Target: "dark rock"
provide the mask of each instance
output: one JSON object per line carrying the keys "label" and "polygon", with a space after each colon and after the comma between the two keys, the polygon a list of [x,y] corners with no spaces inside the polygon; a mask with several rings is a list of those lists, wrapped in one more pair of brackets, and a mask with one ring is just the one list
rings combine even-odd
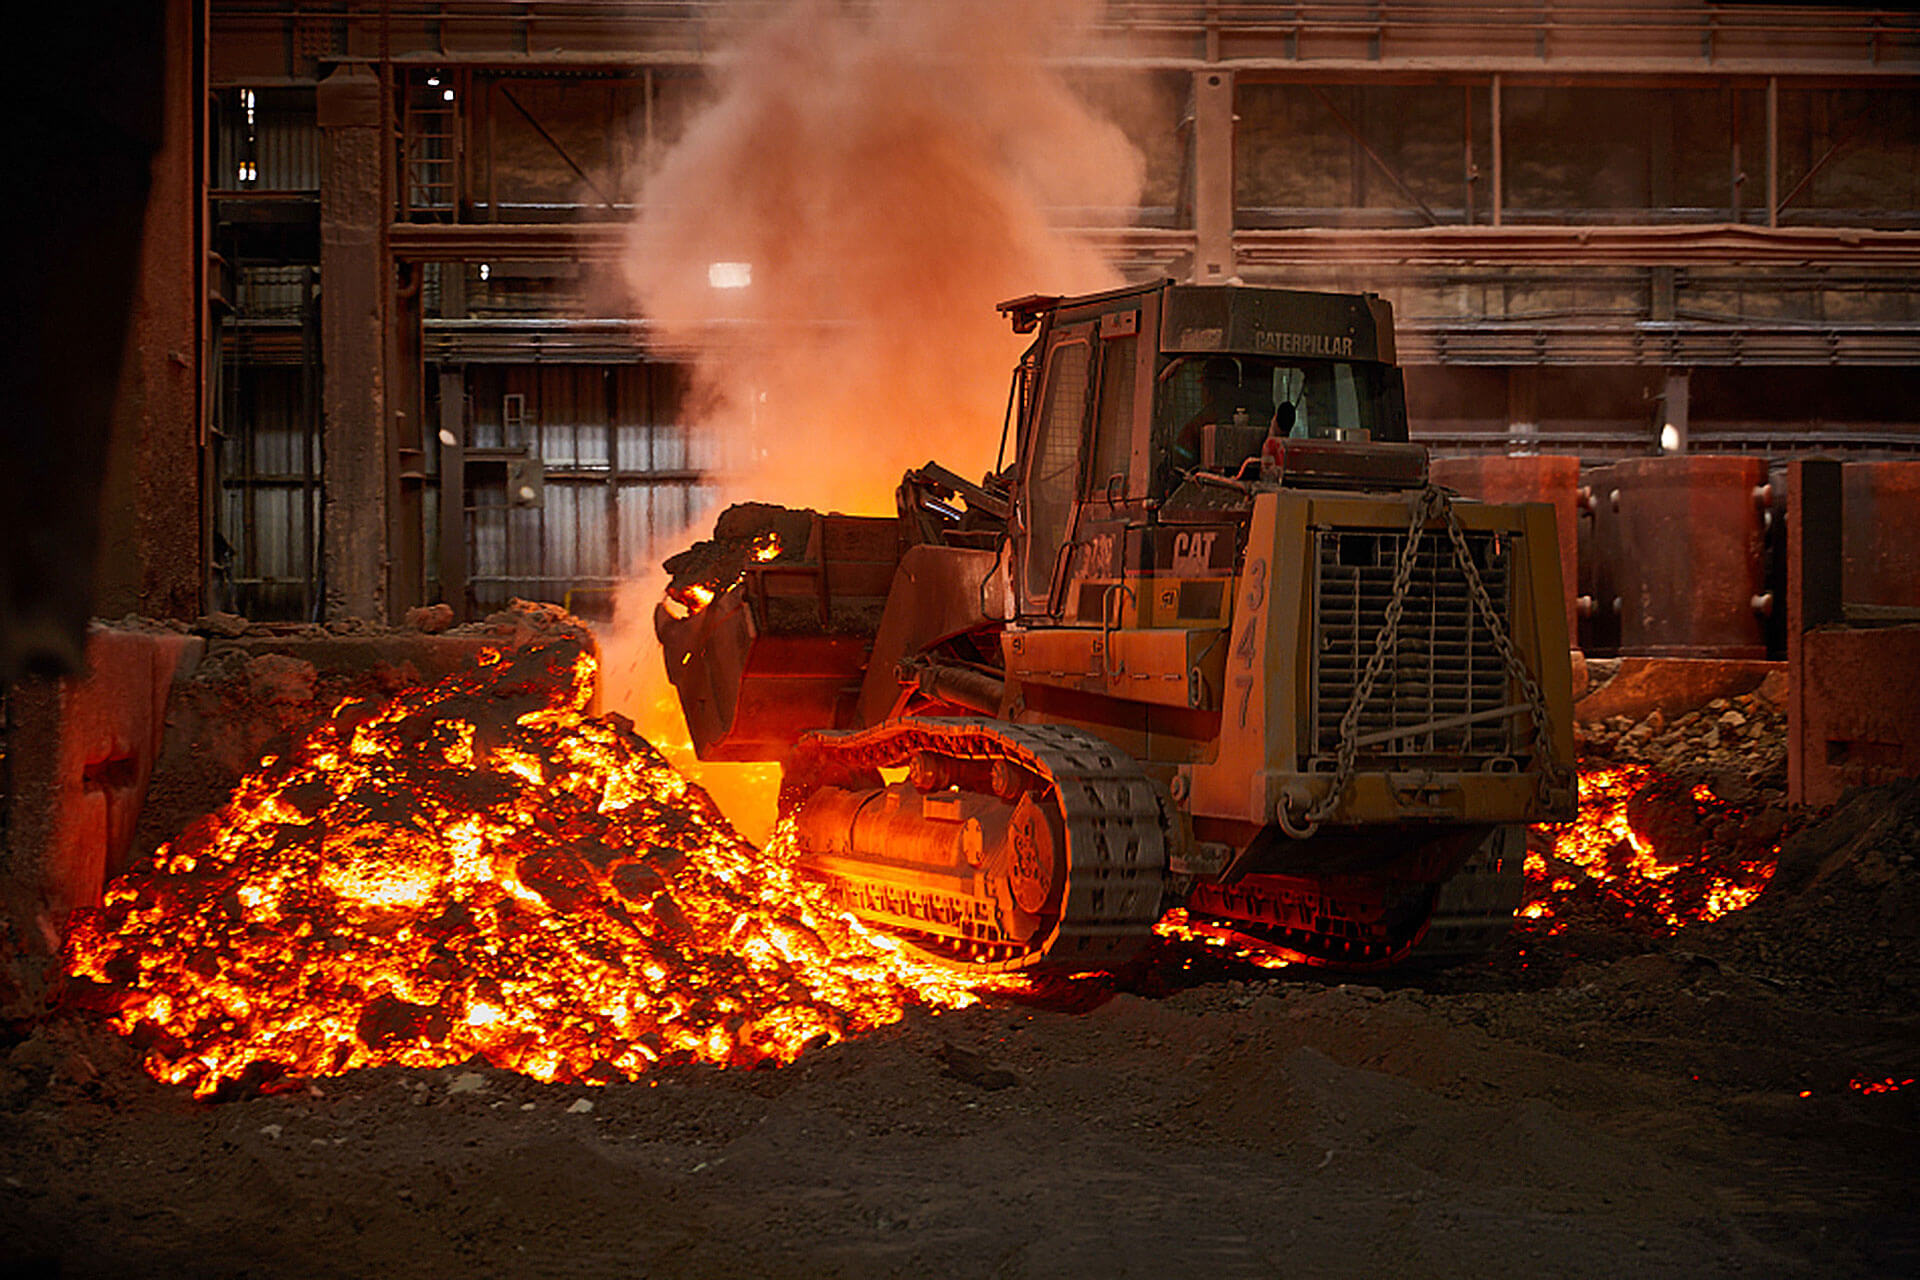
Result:
{"label": "dark rock", "polygon": [[196,633],[223,638],[236,638],[245,634],[250,626],[248,620],[235,614],[220,612],[214,612],[201,616],[193,625],[193,629]]}
{"label": "dark rock", "polygon": [[1017,1077],[1011,1072],[993,1065],[985,1055],[963,1049],[944,1041],[936,1054],[944,1065],[946,1074],[965,1083],[987,1090],[999,1090],[1015,1085],[1018,1081]]}

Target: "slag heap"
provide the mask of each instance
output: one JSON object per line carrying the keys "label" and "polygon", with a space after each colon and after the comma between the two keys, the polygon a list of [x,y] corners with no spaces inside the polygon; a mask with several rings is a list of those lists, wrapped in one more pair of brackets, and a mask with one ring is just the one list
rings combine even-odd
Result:
{"label": "slag heap", "polygon": [[951,977],[915,964],[827,904],[778,852],[757,849],[620,717],[587,715],[595,659],[571,638],[510,654],[488,653],[477,668],[378,705],[348,704],[283,758],[267,758],[226,804],[109,888],[103,908],[77,921],[66,956],[77,985],[142,1049],[150,1072],[202,1094],[389,1063],[424,1069],[479,1058],[547,1081],[592,1082],[635,1076],[661,1064],[700,1062],[736,1067],[792,1060],[807,1044],[838,1039],[895,1020],[913,1003],[966,1004],[969,993]]}
{"label": "slag heap", "polygon": [[1575,822],[1533,828],[1547,847],[1536,841],[1527,861],[1528,903],[1520,913],[1525,920],[1548,922],[1548,932],[1556,931],[1570,906],[1601,907],[1606,915],[1662,932],[1714,920],[1746,907],[1762,893],[1778,865],[1777,828],[1758,839],[1745,828],[1743,810],[1718,798],[1706,784],[1689,783],[1644,766],[1583,767],[1579,780],[1580,809]]}

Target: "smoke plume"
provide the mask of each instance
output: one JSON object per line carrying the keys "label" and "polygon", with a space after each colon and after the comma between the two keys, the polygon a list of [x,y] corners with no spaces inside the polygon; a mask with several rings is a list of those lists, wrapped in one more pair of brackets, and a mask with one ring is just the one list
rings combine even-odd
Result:
{"label": "smoke plume", "polygon": [[[1049,61],[1083,41],[1095,6],[1086,0],[883,0],[858,5],[804,0],[744,29],[716,62],[714,96],[648,178],[624,263],[627,287],[660,341],[693,349],[690,428],[717,447],[721,502],[754,499],[851,512],[890,513],[901,471],[932,459],[976,477],[993,465],[1012,367],[1023,345],[993,305],[1021,294],[1086,292],[1122,283],[1095,248],[1056,225],[1049,211],[1133,208],[1143,181],[1144,161],[1119,127],[1090,108]],[[628,652],[615,640],[605,697],[657,733],[661,695],[658,650]],[[650,613],[661,584],[649,565],[631,567],[651,580],[626,593],[616,634],[651,641]]]}
{"label": "smoke plume", "polygon": [[[729,495],[854,511],[889,513],[901,470],[933,458],[974,475],[991,465],[1018,343],[993,304],[1031,292],[1080,292],[1120,283],[1096,250],[1049,224],[1049,207],[1132,207],[1143,179],[1143,161],[1118,127],[1094,113],[1044,60],[1079,38],[1088,5],[1040,0],[891,0],[855,6],[804,0],[747,34],[716,72],[716,95],[647,182],[625,269],[640,311],[670,341],[705,351],[694,367],[694,410],[703,430],[721,434]],[[745,287],[717,288],[714,264],[735,264],[751,273]]]}

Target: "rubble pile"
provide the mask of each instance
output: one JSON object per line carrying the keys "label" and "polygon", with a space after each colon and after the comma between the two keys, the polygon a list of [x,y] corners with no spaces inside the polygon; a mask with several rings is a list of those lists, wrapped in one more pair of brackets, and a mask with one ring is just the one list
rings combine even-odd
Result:
{"label": "rubble pile", "polygon": [[1751,908],[1689,932],[1687,944],[1720,954],[1741,969],[1772,982],[1818,996],[1827,1006],[1906,1013],[1920,985],[1920,778],[1851,791],[1826,816],[1783,839],[1774,882]]}
{"label": "rubble pile", "polygon": [[1581,751],[1588,757],[1616,762],[1648,765],[1677,774],[1702,774],[1741,781],[1758,790],[1784,790],[1786,761],[1786,716],[1784,707],[1761,691],[1712,700],[1704,707],[1670,718],[1657,708],[1636,722],[1625,715],[1580,724],[1578,732]]}

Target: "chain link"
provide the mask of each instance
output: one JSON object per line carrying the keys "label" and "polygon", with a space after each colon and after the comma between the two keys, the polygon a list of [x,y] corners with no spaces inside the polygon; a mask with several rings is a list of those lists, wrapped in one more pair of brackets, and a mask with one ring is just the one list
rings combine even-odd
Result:
{"label": "chain link", "polygon": [[1415,502],[1393,578],[1392,589],[1381,628],[1360,680],[1341,718],[1335,770],[1328,791],[1306,813],[1303,826],[1293,818],[1284,799],[1277,814],[1283,831],[1295,838],[1308,838],[1337,808],[1356,768],[1358,724],[1390,653],[1394,651],[1422,535],[1429,520],[1440,515],[1475,606],[1485,620],[1495,648],[1510,678],[1517,682],[1527,703],[1546,787],[1557,789],[1570,785],[1565,768],[1554,754],[1552,729],[1544,694],[1511,642],[1502,616],[1496,611],[1447,494],[1436,486],[1427,486]]}
{"label": "chain link", "polygon": [[1560,790],[1573,784],[1568,770],[1553,750],[1554,735],[1544,693],[1509,638],[1504,619],[1496,610],[1466,542],[1465,534],[1454,512],[1451,501],[1437,489],[1430,489],[1438,498],[1439,508],[1446,518],[1446,528],[1475,604],[1487,622],[1490,636],[1508,674],[1520,687],[1528,708],[1534,734],[1534,746],[1540,761],[1543,782],[1549,790]]}

